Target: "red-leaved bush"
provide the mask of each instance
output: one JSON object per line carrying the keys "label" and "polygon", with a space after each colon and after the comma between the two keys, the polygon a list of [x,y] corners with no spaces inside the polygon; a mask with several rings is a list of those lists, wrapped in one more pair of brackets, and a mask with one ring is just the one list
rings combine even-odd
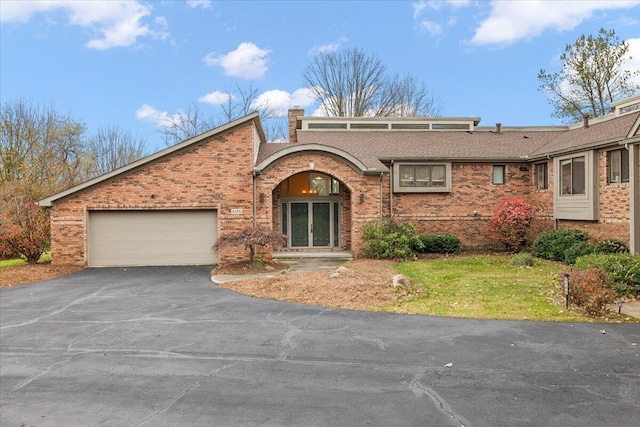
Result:
{"label": "red-leaved bush", "polygon": [[491,237],[505,245],[506,249],[513,252],[517,252],[525,246],[527,233],[531,226],[533,220],[534,210],[533,206],[521,198],[510,198],[502,201],[495,211],[491,219],[490,226]]}
{"label": "red-leaved bush", "polygon": [[588,314],[595,316],[601,316],[607,313],[607,305],[614,302],[615,292],[608,287],[610,280],[607,274],[603,273],[598,269],[593,268],[585,270],[575,270],[571,272],[570,281],[570,303],[583,307]]}
{"label": "red-leaved bush", "polygon": [[19,255],[22,259],[29,263],[36,263],[42,254],[49,248],[50,242],[50,225],[48,212],[34,203],[18,206],[15,209],[3,211],[0,217],[0,247],[5,247],[13,254]]}

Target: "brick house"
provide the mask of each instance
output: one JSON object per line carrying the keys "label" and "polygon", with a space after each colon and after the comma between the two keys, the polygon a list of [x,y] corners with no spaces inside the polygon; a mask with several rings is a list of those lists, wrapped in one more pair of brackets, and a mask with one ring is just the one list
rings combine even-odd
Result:
{"label": "brick house", "polygon": [[594,238],[614,237],[629,243],[634,252],[640,252],[640,95],[614,105],[610,115],[569,126],[539,127],[479,127],[480,118],[336,118],[304,116],[303,109],[289,110],[289,143],[267,143],[257,113],[251,114],[40,201],[41,206],[50,206],[53,262],[97,266],[211,264],[247,258],[247,251],[239,249],[211,250],[217,236],[256,225],[274,228],[287,235],[288,241],[282,251],[349,251],[356,257],[362,252],[361,229],[365,223],[387,217],[412,222],[421,233],[453,233],[468,247],[489,244],[488,223],[495,208],[504,198],[520,196],[536,205],[535,231],[557,227],[585,228]]}

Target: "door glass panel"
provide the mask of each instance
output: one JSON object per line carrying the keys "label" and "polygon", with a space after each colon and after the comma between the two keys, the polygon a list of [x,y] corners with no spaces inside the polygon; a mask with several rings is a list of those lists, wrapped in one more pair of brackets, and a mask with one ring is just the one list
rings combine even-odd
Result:
{"label": "door glass panel", "polygon": [[290,203],[291,209],[291,247],[305,247],[309,246],[309,204],[305,202],[306,203]]}
{"label": "door glass panel", "polygon": [[288,235],[288,224],[287,209],[287,205],[286,203],[282,203],[282,228],[281,230],[284,235]]}
{"label": "door glass panel", "polygon": [[339,203],[333,203],[333,246],[335,247],[339,247],[340,245],[339,232]]}
{"label": "door glass panel", "polygon": [[323,203],[312,203],[313,219],[313,246],[330,246],[330,203],[321,202]]}

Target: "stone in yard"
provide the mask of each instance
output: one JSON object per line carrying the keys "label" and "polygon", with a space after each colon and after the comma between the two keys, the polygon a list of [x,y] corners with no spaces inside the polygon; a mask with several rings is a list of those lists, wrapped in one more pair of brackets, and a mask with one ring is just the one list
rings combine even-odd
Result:
{"label": "stone in yard", "polygon": [[342,274],[346,274],[350,272],[350,271],[347,267],[341,266],[334,270],[338,273]]}
{"label": "stone in yard", "polygon": [[338,278],[340,277],[340,273],[336,272],[332,272],[329,277],[333,279]]}
{"label": "stone in yard", "polygon": [[397,288],[401,288],[405,290],[410,290],[412,289],[412,285],[411,280],[407,277],[403,275],[399,274],[393,276],[392,281],[392,286],[397,289]]}

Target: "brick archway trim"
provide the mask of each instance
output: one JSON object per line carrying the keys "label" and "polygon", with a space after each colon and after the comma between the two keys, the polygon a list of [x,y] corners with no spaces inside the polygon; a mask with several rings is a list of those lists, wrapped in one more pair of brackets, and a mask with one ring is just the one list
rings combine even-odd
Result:
{"label": "brick archway trim", "polygon": [[297,143],[273,154],[254,167],[255,172],[261,172],[274,162],[288,155],[308,151],[308,152],[312,151],[328,153],[341,157],[345,160],[358,172],[364,174],[378,174],[382,172],[388,172],[387,168],[382,169],[378,168],[369,168],[360,160],[351,154],[338,148],[317,144],[301,144]]}

